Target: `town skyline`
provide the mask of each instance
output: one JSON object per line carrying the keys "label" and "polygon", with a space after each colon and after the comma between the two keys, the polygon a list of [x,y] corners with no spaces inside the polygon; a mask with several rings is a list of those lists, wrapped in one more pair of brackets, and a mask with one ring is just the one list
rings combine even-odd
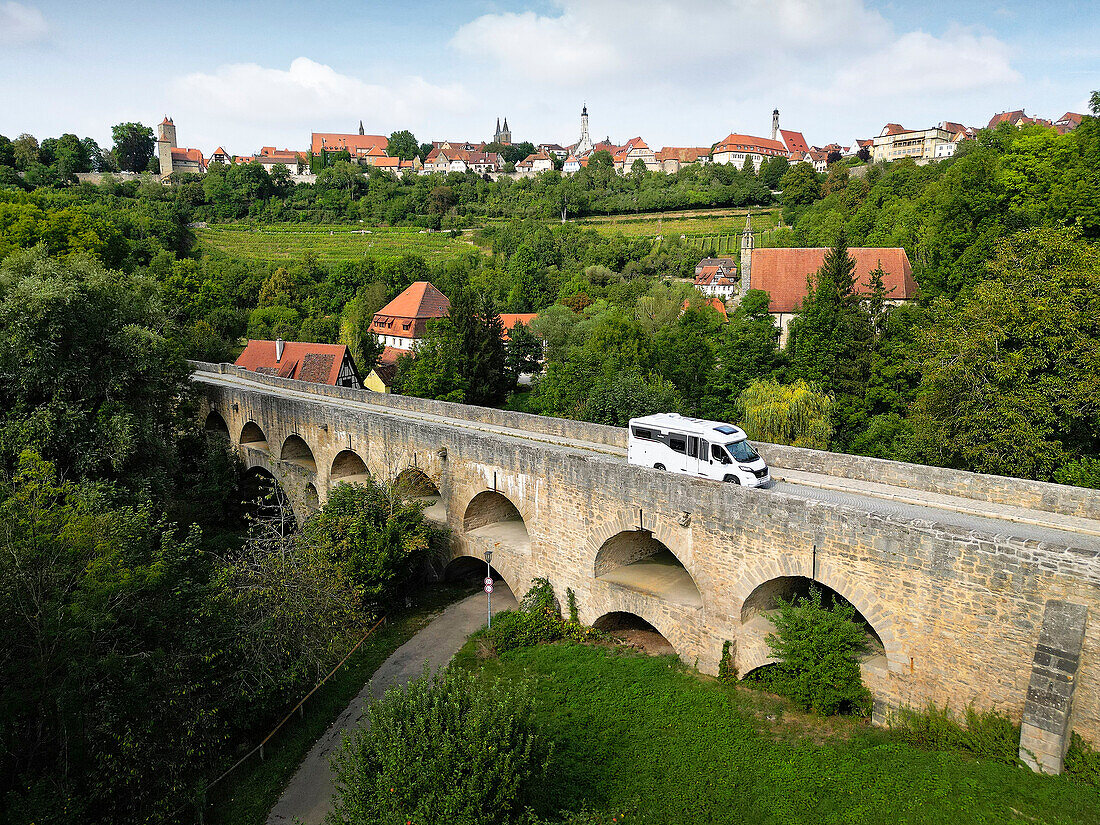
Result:
{"label": "town skyline", "polygon": [[[0,69],[11,80],[0,93],[0,134],[78,132],[108,144],[111,124],[132,119],[152,126],[168,113],[180,126],[180,144],[247,154],[266,144],[302,150],[311,131],[352,131],[361,118],[369,132],[413,131],[419,140],[488,140],[496,118],[508,117],[515,141],[571,143],[578,139],[580,106],[589,106],[592,138],[621,142],[640,134],[652,145],[694,146],[734,132],[767,135],[773,108],[781,110],[784,128],[798,129],[815,145],[870,137],[890,121],[918,130],[948,119],[980,127],[996,112],[1022,108],[1032,115],[1055,119],[1065,111],[1083,111],[1097,72],[1098,51],[1087,36],[1099,13],[1083,4],[988,3],[981,0],[933,6],[935,20],[902,5],[843,0],[818,3],[778,2],[765,15],[741,0],[718,4],[643,2],[621,7],[617,2],[515,4],[477,2],[457,8],[424,2],[409,4],[397,23],[388,8],[372,3],[332,10],[332,24],[287,25],[295,20],[315,20],[302,3],[236,4],[201,2],[191,7],[200,19],[221,23],[187,31],[159,27],[161,4],[116,3],[104,14],[61,0],[34,2],[0,2]],[[846,105],[858,96],[859,110]]]}

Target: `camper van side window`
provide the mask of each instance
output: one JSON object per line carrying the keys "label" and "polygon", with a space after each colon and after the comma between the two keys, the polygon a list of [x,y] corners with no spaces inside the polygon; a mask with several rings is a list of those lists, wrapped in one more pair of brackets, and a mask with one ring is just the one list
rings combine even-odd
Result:
{"label": "camper van side window", "polygon": [[639,427],[635,427],[632,432],[636,438],[647,440],[654,440],[653,433],[647,429]]}
{"label": "camper van side window", "polygon": [[687,445],[685,436],[678,434],[669,433],[669,445],[672,450],[679,453],[686,453],[686,449]]}
{"label": "camper van side window", "polygon": [[695,436],[689,436],[688,439],[687,456],[695,458],[698,454],[698,443],[699,439]]}

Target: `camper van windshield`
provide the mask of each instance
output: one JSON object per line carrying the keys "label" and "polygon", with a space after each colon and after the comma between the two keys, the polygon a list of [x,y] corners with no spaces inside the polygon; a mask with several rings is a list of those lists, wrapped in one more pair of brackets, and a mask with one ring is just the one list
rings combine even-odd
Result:
{"label": "camper van windshield", "polygon": [[739,462],[751,462],[760,458],[751,445],[746,439],[724,445],[735,460]]}

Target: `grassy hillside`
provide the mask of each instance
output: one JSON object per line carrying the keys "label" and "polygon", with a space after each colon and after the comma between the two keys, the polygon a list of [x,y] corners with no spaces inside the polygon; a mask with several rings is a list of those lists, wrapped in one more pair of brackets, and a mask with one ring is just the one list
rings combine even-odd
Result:
{"label": "grassy hillside", "polygon": [[[721,254],[736,253],[740,246],[740,236],[744,228],[747,209],[719,209],[712,210],[681,211],[631,216],[594,217],[578,221],[583,225],[591,226],[603,232],[619,232],[631,237],[662,238],[666,241],[683,236],[688,243],[701,249],[714,248]],[[763,211],[752,211],[753,230],[772,230],[780,218],[779,208]],[[757,246],[769,245],[766,236],[757,235]]]}

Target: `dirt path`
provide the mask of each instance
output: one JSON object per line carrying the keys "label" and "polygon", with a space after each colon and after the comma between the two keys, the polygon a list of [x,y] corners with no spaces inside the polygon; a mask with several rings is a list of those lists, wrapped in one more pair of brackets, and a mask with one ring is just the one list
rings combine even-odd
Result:
{"label": "dirt path", "polygon": [[[362,690],[311,749],[268,816],[267,825],[281,825],[299,820],[305,825],[320,825],[331,808],[331,799],[335,789],[329,760],[342,743],[343,735],[355,727],[364,716],[366,704],[372,699],[381,697],[386,690],[420,676],[426,663],[434,670],[446,665],[470,635],[486,621],[486,596],[481,592],[452,605],[387,658]],[[500,581],[493,595],[493,612],[514,608],[517,601]]]}

